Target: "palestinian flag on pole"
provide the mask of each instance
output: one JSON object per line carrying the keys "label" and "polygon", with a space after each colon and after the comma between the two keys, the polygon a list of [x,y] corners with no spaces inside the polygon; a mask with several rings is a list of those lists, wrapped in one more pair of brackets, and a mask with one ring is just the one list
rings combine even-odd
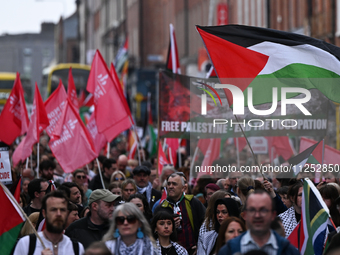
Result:
{"label": "palestinian flag on pole", "polygon": [[[294,157],[288,160],[289,164],[291,165],[294,172],[294,175],[297,176],[309,159],[310,157],[312,162],[314,157],[312,155],[312,154],[315,149],[319,144],[322,141],[319,141],[319,142],[313,145],[302,152]],[[319,164],[322,162],[318,162],[315,164]],[[308,163],[310,163],[309,161]]]}
{"label": "palestinian flag on pole", "polygon": [[301,255],[308,255],[312,254],[317,255],[322,255],[323,253],[326,236],[328,233],[335,230],[334,226],[330,218],[329,210],[323,200],[318,190],[312,182],[308,178],[304,180],[302,198],[301,215],[301,219],[299,223],[288,237],[287,239],[299,250]]}
{"label": "palestinian flag on pole", "polygon": [[18,204],[14,202],[15,199],[10,192],[5,186],[1,184],[0,189],[0,201],[1,205],[0,216],[0,255],[6,255],[10,254],[16,242],[21,229],[24,222],[25,218],[19,208]]}
{"label": "palestinian flag on pole", "polygon": [[[336,79],[329,78],[340,78],[340,48],[320,40],[302,35],[271,29],[238,25],[227,25],[225,26],[214,26],[208,27],[196,26],[197,30],[202,38],[218,77],[223,84],[233,79],[234,83],[228,83],[238,86],[243,92],[249,87],[253,87],[253,94],[261,93],[261,96],[253,96],[253,105],[257,105],[272,102],[272,90],[267,86],[277,87],[279,92],[281,87],[296,87],[308,89],[316,88],[332,101],[340,102],[340,87]],[[232,105],[232,96],[229,90],[225,89],[229,104]],[[273,78],[266,82],[262,78]],[[278,93],[278,100],[280,100],[280,93]],[[290,78],[300,79],[294,81]],[[295,95],[287,95],[291,97]]]}

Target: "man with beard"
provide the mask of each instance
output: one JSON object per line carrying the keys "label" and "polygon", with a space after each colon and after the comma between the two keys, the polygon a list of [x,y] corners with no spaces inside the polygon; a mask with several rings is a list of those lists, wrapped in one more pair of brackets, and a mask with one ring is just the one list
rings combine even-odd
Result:
{"label": "man with beard", "polygon": [[50,160],[45,160],[41,162],[39,166],[39,174],[40,178],[43,178],[49,181],[52,180],[53,182],[53,178],[54,170],[56,166],[54,162]]}
{"label": "man with beard", "polygon": [[79,220],[72,223],[66,230],[65,234],[71,238],[78,241],[84,245],[85,249],[92,243],[96,241],[100,241],[105,233],[107,232],[110,226],[109,221],[112,217],[114,207],[120,200],[120,196],[112,194],[109,190],[101,189],[97,189],[91,193],[89,200],[90,212],[83,218]]}
{"label": "man with beard", "polygon": [[[67,236],[63,235],[63,231],[66,224],[69,211],[68,210],[68,200],[64,193],[60,191],[54,191],[44,196],[42,203],[42,213],[46,220],[46,228],[42,232],[38,232],[38,234],[42,240],[46,248],[44,249],[41,243],[34,234],[21,238],[17,244],[13,255],[30,254],[44,254],[42,255],[52,254],[56,255],[61,254],[83,254],[84,250],[83,245],[77,242],[73,241]],[[31,241],[35,239],[35,242]]]}

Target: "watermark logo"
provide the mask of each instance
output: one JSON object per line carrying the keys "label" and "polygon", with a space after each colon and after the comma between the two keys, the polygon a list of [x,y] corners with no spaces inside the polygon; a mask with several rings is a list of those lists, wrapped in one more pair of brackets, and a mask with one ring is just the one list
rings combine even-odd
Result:
{"label": "watermark logo", "polygon": [[[307,103],[311,98],[311,94],[309,90],[303,88],[293,87],[281,87],[281,115],[283,116],[287,115],[286,107],[290,104],[295,105],[304,115],[309,116],[312,114],[303,106],[303,103]],[[244,115],[244,95],[241,89],[235,85],[227,84],[215,84],[215,88],[227,89],[231,92],[233,99],[233,115]],[[253,102],[253,89],[250,87],[247,88],[248,98],[248,107],[250,112],[256,115],[261,116],[269,115],[275,112],[277,108],[278,104],[278,88],[272,86],[272,105],[269,109],[265,110],[261,110],[255,109]],[[206,94],[203,94],[201,100],[201,114],[206,116],[207,112],[207,101]],[[306,95],[304,98],[287,98],[288,93],[298,93]],[[218,94],[215,89],[208,85],[203,84],[212,90],[217,96],[222,106],[221,100]],[[205,89],[199,88],[209,94],[217,105],[215,100],[211,93]]]}
{"label": "watermark logo", "polygon": [[[207,113],[207,99],[206,94],[202,94],[201,101],[201,113],[202,115],[206,115]],[[219,101],[222,107],[223,106],[222,103],[221,99],[217,92],[214,88],[209,85],[201,83],[201,84],[205,86],[215,93],[215,94],[219,100]],[[215,104],[216,107],[217,105],[216,101],[213,95],[208,90],[203,88],[198,88],[206,92],[213,100]]]}

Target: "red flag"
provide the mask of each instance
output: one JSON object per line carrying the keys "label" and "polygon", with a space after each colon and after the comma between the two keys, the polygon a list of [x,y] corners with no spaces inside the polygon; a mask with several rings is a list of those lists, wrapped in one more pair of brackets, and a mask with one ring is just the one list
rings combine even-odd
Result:
{"label": "red flag", "polygon": [[72,74],[72,68],[71,66],[69,70],[68,81],[68,96],[75,107],[77,109],[79,109],[78,102],[77,94],[76,89],[74,82],[74,80]]}
{"label": "red flag", "polygon": [[158,146],[158,172],[159,176],[161,175],[163,167],[165,164],[169,164],[168,160],[167,160],[161,144],[159,141]]}
{"label": "red flag", "polygon": [[33,145],[39,142],[40,133],[49,125],[49,121],[38,87],[36,82],[35,87],[35,97],[34,97],[32,113],[27,134],[20,143],[14,152],[12,157],[13,163],[16,166],[21,160],[25,160],[32,153],[32,149]]}
{"label": "red flag", "polygon": [[[276,154],[281,155],[286,161],[294,155],[294,151],[290,143],[289,138],[290,137],[284,136],[278,136],[274,137],[266,137],[266,138],[268,142],[268,146],[270,158],[275,158]],[[275,151],[274,155],[271,155],[272,151],[271,148],[273,148],[276,150]]]}
{"label": "red flag", "polygon": [[[214,160],[219,158],[220,151],[221,139],[220,138],[216,138],[214,139],[200,139],[200,141],[203,140],[207,140],[209,141],[204,141],[201,143],[207,145],[205,144],[209,143],[209,145],[203,149],[206,151],[202,154],[204,154],[204,158],[202,164],[202,168],[206,168],[207,170],[206,172],[200,171],[198,174],[197,178],[204,174],[208,174],[212,175],[213,174],[212,172],[208,172],[208,166],[212,166],[212,164]],[[202,146],[198,148],[202,149]]]}
{"label": "red flag", "polygon": [[67,99],[67,95],[64,87],[61,81],[61,79],[58,86],[58,87],[52,94],[44,103],[48,118],[50,122],[50,124],[46,129],[47,134],[49,135],[51,139],[54,139],[53,134],[53,132],[60,118]]}
{"label": "red flag", "polygon": [[94,105],[94,98],[92,94],[90,93],[84,100],[81,105],[81,106],[85,106],[90,107]]}
{"label": "red flag", "polygon": [[16,189],[15,190],[14,197],[19,204],[20,204],[20,200],[21,186],[21,177],[20,177],[17,183]]}
{"label": "red flag", "polygon": [[[334,167],[338,165],[340,162],[340,151],[333,148],[331,146],[325,145],[324,155],[324,159],[322,163],[322,154],[323,146],[321,142],[315,149],[314,149],[312,154],[317,161],[321,164],[321,163],[326,164],[333,164]],[[303,137],[300,140],[300,147],[299,154],[307,148],[317,143],[317,141]]]}
{"label": "red flag", "polygon": [[86,96],[85,98],[85,91],[83,90],[81,90],[79,96],[78,101],[78,105],[79,107],[83,106],[83,104],[85,100]]}
{"label": "red flag", "polygon": [[91,137],[80,118],[79,115],[69,99],[67,99],[60,118],[57,124],[54,129],[53,134],[54,139],[51,139],[49,143],[51,150],[58,161],[64,172],[69,173],[93,160],[96,156],[95,149]]}
{"label": "red flag", "polygon": [[97,153],[97,157],[99,155],[101,150],[107,143],[107,141],[104,135],[103,134],[99,134],[98,131],[97,127],[94,113],[92,113],[90,118],[86,126],[92,138],[94,144],[95,152]]}
{"label": "red flag", "polygon": [[106,65],[99,51],[97,50],[93,60],[87,86],[87,90],[94,95],[95,111],[95,117],[99,134],[103,132],[109,142],[125,130],[131,127],[131,124],[129,119],[129,115],[119,94],[119,90],[117,89]]}
{"label": "red flag", "polygon": [[[225,84],[228,83],[238,86],[243,92],[252,81],[254,79],[267,63],[269,57],[265,55],[230,42],[210,33],[207,32],[197,25],[196,28],[203,40],[209,56],[216,72],[221,82]],[[228,89],[224,89],[226,95],[230,106],[233,104],[233,98],[231,93]],[[221,52],[223,52],[224,56],[228,56],[228,62],[222,57]],[[241,64],[243,68],[239,68]],[[224,80],[224,78],[228,78],[228,80]],[[238,79],[243,78],[245,79]]]}
{"label": "red flag", "polygon": [[13,88],[7,101],[0,116],[0,123],[1,129],[0,136],[0,140],[8,144],[12,144],[17,137],[26,133],[28,129],[29,121],[25,102],[23,89],[21,83],[20,76],[18,72],[15,80]]}
{"label": "red flag", "polygon": [[110,69],[110,73],[112,77],[114,84],[116,87],[120,97],[124,105],[126,111],[130,117],[130,118],[133,123],[133,117],[132,119],[130,109],[129,107],[121,85],[115,69],[113,64],[111,62]]}
{"label": "red flag", "polygon": [[287,238],[293,246],[297,248],[300,251],[302,247],[305,240],[305,237],[303,225],[303,221],[301,220],[290,234]]}
{"label": "red flag", "polygon": [[166,138],[166,140],[165,141],[168,146],[168,157],[172,165],[176,166],[177,160],[177,156],[178,152],[177,151],[179,148],[179,139],[177,138]]}
{"label": "red flag", "polygon": [[166,65],[167,69],[172,70],[173,73],[176,73],[181,74],[181,71],[179,61],[177,45],[176,40],[175,32],[174,28],[172,24],[170,24],[170,41],[168,53],[167,61]]}
{"label": "red flag", "polygon": [[244,137],[235,137],[234,139],[234,143],[237,148],[237,142],[238,144],[238,150],[240,153],[247,144],[246,138]]}

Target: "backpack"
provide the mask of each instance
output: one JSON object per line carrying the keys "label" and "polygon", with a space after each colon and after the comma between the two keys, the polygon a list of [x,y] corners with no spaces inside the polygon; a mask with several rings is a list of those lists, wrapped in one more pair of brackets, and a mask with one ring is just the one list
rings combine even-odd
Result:
{"label": "backpack", "polygon": [[[28,255],[33,255],[35,250],[37,237],[36,236],[35,234],[30,234],[29,237],[29,248]],[[74,253],[74,254],[79,255],[79,247],[78,242],[71,239],[73,247]]]}

